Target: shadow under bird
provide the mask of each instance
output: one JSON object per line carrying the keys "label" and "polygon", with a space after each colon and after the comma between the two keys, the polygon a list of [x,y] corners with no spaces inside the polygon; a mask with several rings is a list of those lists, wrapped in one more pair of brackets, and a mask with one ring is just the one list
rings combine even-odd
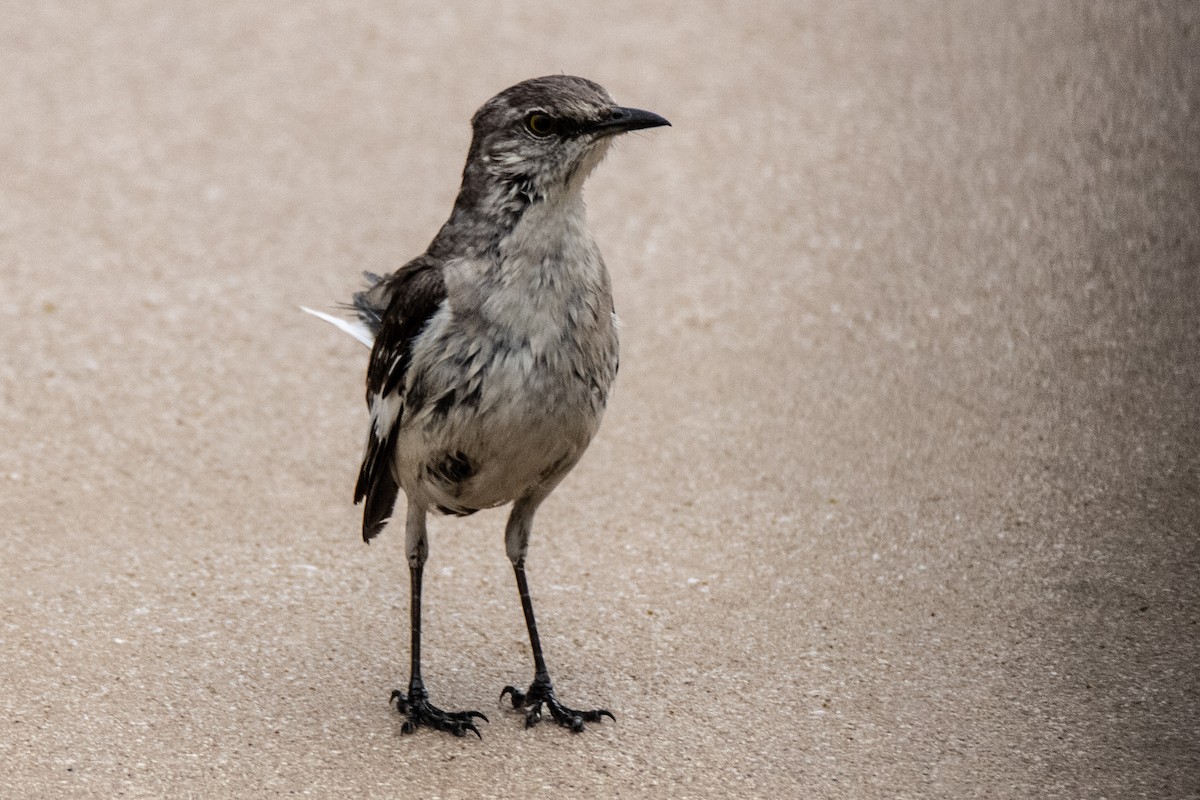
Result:
{"label": "shadow under bird", "polygon": [[472,118],[473,136],[453,212],[424,253],[386,277],[368,275],[369,287],[352,298],[357,320],[347,321],[308,309],[372,347],[366,381],[370,423],[354,501],[364,503],[363,538],[368,541],[386,526],[402,489],[406,499],[406,550],[411,580],[411,677],[406,691],[393,691],[392,700],[405,717],[404,733],[425,725],[461,736],[487,718],[478,711],[445,711],[431,703],[420,670],[422,575],[428,552],[426,517],[430,510],[456,515],[513,503],[504,534],[533,651],[534,677],[526,691],[507,685],[502,692],[532,725],[547,711],[557,723],[576,732],[612,713],[604,709],[576,710],[558,700],[543,656],[525,572],[525,559],[534,516],[539,506],[579,460],[599,426],[618,367],[618,337],[609,274],[586,224],[582,186],[617,134],[670,124],[656,113],[616,105],[603,87],[586,79],[561,75],[532,79],[510,87],[486,102]]}

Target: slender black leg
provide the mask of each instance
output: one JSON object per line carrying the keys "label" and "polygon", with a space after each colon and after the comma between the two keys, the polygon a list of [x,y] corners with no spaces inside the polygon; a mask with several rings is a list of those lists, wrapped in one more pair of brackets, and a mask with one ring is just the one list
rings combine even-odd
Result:
{"label": "slender black leg", "polygon": [[526,727],[532,726],[541,718],[543,705],[549,710],[552,717],[561,726],[570,728],[575,733],[583,731],[585,722],[600,722],[604,715],[615,721],[613,714],[605,709],[584,711],[576,710],[564,706],[557,700],[545,663],[537,630],[532,604],[522,561],[514,562],[514,571],[534,657],[535,677],[528,690],[523,692],[510,685],[503,687],[500,697],[510,694],[513,708],[526,711]]}
{"label": "slender black leg", "polygon": [[548,673],[546,668],[537,630],[531,598],[523,564],[515,566],[515,574],[518,590],[529,635],[535,663],[535,676],[544,677],[547,684],[549,683]]}
{"label": "slender black leg", "polygon": [[463,737],[468,730],[482,738],[474,722],[474,717],[487,721],[486,716],[478,711],[446,712],[428,703],[428,693],[421,678],[420,662],[421,599],[423,564],[411,564],[410,568],[411,586],[410,618],[411,628],[411,676],[407,695],[398,689],[392,692],[391,699],[399,712],[408,716],[402,727],[402,733],[412,733],[419,725],[425,725]]}

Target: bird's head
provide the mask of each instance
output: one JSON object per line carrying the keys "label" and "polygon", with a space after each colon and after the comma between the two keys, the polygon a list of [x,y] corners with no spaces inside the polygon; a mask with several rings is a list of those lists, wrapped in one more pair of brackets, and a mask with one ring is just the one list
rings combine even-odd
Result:
{"label": "bird's head", "polygon": [[463,190],[477,195],[475,199],[510,206],[528,204],[579,191],[588,174],[602,158],[615,134],[671,124],[664,118],[651,112],[616,105],[606,90],[594,82],[578,77],[558,75],[528,80],[508,88],[485,103],[473,116],[473,139],[464,174]]}

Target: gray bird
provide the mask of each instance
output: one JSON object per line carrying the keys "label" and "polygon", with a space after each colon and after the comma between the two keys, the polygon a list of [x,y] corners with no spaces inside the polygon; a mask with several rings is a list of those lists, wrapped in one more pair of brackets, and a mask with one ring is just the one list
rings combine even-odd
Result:
{"label": "gray bird", "polygon": [[314,312],[372,347],[366,382],[370,424],[354,502],[364,502],[363,537],[367,542],[388,524],[401,488],[406,498],[406,548],[411,580],[411,676],[407,690],[391,694],[408,733],[423,725],[460,735],[479,732],[474,720],[487,718],[477,711],[447,712],[431,704],[420,670],[421,586],[428,549],[426,514],[431,510],[459,516],[512,502],[505,535],[534,656],[534,679],[525,692],[508,685],[502,691],[533,725],[547,708],[554,721],[576,732],[612,713],[604,709],[581,711],[564,706],[556,697],[540,644],[524,567],[533,519],[539,506],[579,460],[599,426],[618,367],[618,341],[609,274],[586,224],[582,186],[617,134],[670,124],[656,113],[616,105],[604,88],[589,80],[563,75],[532,79],[510,87],[484,104],[472,118],[473,136],[453,212],[424,253],[383,279],[369,274],[370,287],[354,296],[355,323]]}

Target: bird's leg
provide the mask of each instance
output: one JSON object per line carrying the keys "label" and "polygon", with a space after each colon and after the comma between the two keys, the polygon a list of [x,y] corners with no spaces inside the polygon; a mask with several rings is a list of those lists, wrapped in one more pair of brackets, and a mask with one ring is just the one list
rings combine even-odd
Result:
{"label": "bird's leg", "polygon": [[402,733],[412,733],[418,726],[423,725],[450,732],[459,737],[470,731],[482,738],[474,722],[475,717],[487,721],[486,715],[477,711],[447,712],[429,703],[427,691],[422,680],[420,667],[421,601],[423,568],[428,553],[424,509],[416,508],[410,503],[408,516],[407,545],[410,574],[411,673],[407,694],[399,690],[392,691],[391,699],[398,711],[407,717],[402,727]]}
{"label": "bird's leg", "polygon": [[525,711],[527,728],[541,720],[543,705],[557,723],[577,733],[583,731],[585,722],[600,722],[604,715],[615,721],[613,714],[605,709],[581,711],[564,706],[557,699],[544,659],[525,573],[524,559],[532,517],[538,501],[530,503],[531,507],[523,507],[526,501],[517,501],[508,524],[507,541],[509,555],[512,562],[534,658],[535,676],[527,691],[522,691],[511,685],[503,687],[500,698],[511,695],[512,708]]}

